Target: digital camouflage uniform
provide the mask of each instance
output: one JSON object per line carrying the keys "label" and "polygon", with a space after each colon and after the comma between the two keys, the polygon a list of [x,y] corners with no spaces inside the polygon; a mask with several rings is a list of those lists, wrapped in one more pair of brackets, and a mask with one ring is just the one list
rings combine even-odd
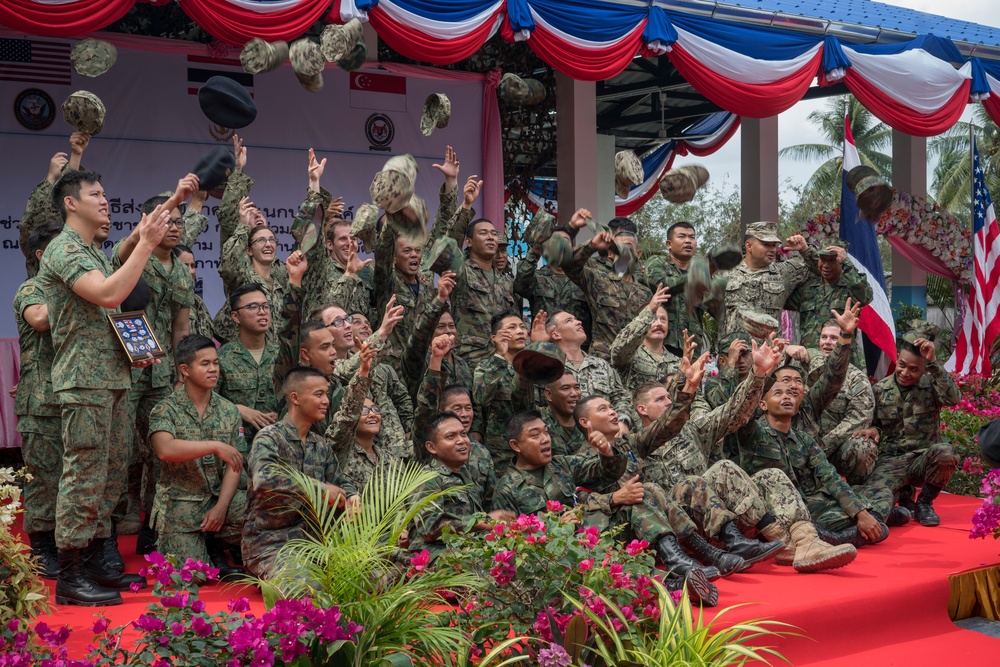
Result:
{"label": "digital camouflage uniform", "polygon": [[[205,516],[217,503],[227,465],[215,455],[207,455],[197,459],[181,462],[162,461],[151,514],[151,525],[157,532],[157,548],[162,553],[175,555],[183,562],[188,558],[209,562],[204,536],[200,527]],[[237,407],[213,391],[204,415],[200,415],[183,386],[157,404],[149,416],[149,433],[166,432],[176,439],[190,441],[218,441],[237,448],[246,458],[250,454],[247,441],[239,438],[240,418]],[[238,488],[230,502],[223,526],[214,535],[226,542],[238,545],[241,538],[246,500],[247,476],[245,470],[241,472]]]}
{"label": "digital camouflage uniform", "polygon": [[471,523],[478,521],[478,515],[484,514],[488,506],[484,501],[481,488],[476,482],[475,475],[467,463],[462,465],[458,471],[453,471],[436,459],[431,459],[426,464],[427,470],[437,473],[435,477],[421,486],[419,493],[420,498],[452,489],[460,489],[448,496],[428,505],[416,515],[410,533],[410,550],[417,553],[426,548],[434,559],[445,547],[440,535],[444,527],[448,525],[453,533],[463,533]]}
{"label": "digital camouflage uniform", "polygon": [[563,427],[557,420],[550,407],[545,407],[540,413],[550,435],[553,456],[560,455],[569,455],[577,453],[581,448],[589,447],[589,443],[581,431],[574,426],[570,427]]}
{"label": "digital camouflage uniform", "polygon": [[593,333],[589,353],[609,361],[612,344],[619,333],[629,324],[650,301],[652,294],[648,288],[636,280],[627,280],[618,276],[611,261],[606,257],[591,257],[595,251],[590,241],[574,249],[573,257],[563,268],[567,276],[577,285],[586,296],[592,318]]}
{"label": "digital camouflage uniform", "polygon": [[468,259],[458,273],[455,287],[451,295],[452,311],[457,327],[455,354],[466,362],[470,367],[474,367],[495,351],[491,339],[490,321],[493,316],[505,310],[512,309],[520,315],[521,309],[516,306],[513,294],[513,281],[501,272],[491,268],[484,270]]}
{"label": "digital camouflage uniform", "polygon": [[340,414],[359,412],[367,392],[368,379],[356,377],[349,385],[334,424],[339,426],[331,439],[309,431],[304,443],[289,416],[262,429],[254,439],[249,458],[249,480],[245,521],[243,531],[242,557],[249,571],[256,576],[266,578],[274,571],[279,550],[287,541],[305,537],[306,523],[298,511],[303,507],[300,492],[285,470],[289,468],[314,479],[318,485],[332,484],[340,487],[350,496],[359,494],[340,473],[335,447],[353,437],[352,423],[339,418]]}
{"label": "digital camouflage uniform", "polygon": [[[611,363],[621,378],[625,389],[630,392],[643,383],[651,381],[662,383],[679,371],[681,359],[665,348],[663,356],[658,356],[651,352],[643,343],[655,315],[647,306],[618,334],[611,347]],[[671,321],[668,331],[674,326]]]}
{"label": "digital camouflage uniform", "polygon": [[631,397],[625,389],[618,374],[608,361],[594,355],[585,353],[583,361],[579,365],[567,358],[565,365],[566,372],[572,373],[579,383],[582,398],[592,395],[599,395],[609,401],[618,413],[619,419],[631,424],[635,423],[635,417],[632,410]]}
{"label": "digital camouflage uniform", "polygon": [[[189,314],[189,334],[202,335],[211,339],[215,337],[213,319],[201,295],[195,290]],[[184,227],[180,244],[193,248],[198,238],[207,228],[209,224],[209,220],[201,211],[188,206],[183,215]],[[198,289],[195,284],[194,289]]]}
{"label": "digital camouflage uniform", "polygon": [[492,456],[494,468],[498,477],[502,477],[513,464],[514,454],[504,436],[507,422],[515,413],[532,408],[534,399],[534,386],[516,374],[511,363],[500,357],[493,355],[483,360],[476,368],[474,378],[473,402],[481,407],[486,430],[484,443]]}
{"label": "digital camouflage uniform", "polygon": [[516,275],[513,284],[514,294],[529,300],[532,318],[536,317],[539,311],[544,311],[549,315],[565,310],[582,322],[589,341],[592,335],[592,322],[590,310],[585,294],[567,275],[554,272],[551,266],[537,266],[541,256],[534,248],[530,248],[526,256],[518,262]]}
{"label": "digital camouflage uniform", "polygon": [[267,332],[267,341],[274,342],[282,326],[282,311],[285,295],[289,289],[287,269],[281,260],[276,257],[270,268],[270,281],[264,279],[254,270],[251,258],[246,252],[249,245],[250,233],[254,230],[241,223],[223,246],[219,274],[223,281],[226,301],[214,319],[214,328],[217,335],[228,342],[237,339],[239,334],[238,326],[233,320],[227,297],[231,292],[245,284],[256,284],[260,286],[267,300],[271,305],[271,322]]}
{"label": "digital camouflage uniform", "polygon": [[738,432],[740,451],[740,466],[752,475],[769,468],[778,468],[790,479],[805,501],[814,522],[832,530],[847,529],[855,524],[855,517],[860,511],[868,509],[879,514],[885,520],[892,503],[892,493],[886,489],[870,485],[852,487],[845,482],[828,460],[816,440],[806,432],[793,428],[786,435],[771,427],[764,416],[749,423]]}
{"label": "digital camouflage uniform", "polygon": [[878,445],[879,456],[867,484],[887,488],[894,494],[904,486],[928,483],[943,489],[959,464],[959,457],[950,443],[941,442],[940,415],[942,407],[957,405],[961,399],[961,392],[954,380],[938,361],[927,363],[926,371],[915,386],[903,387],[898,384],[894,373],[874,385],[875,410],[872,426],[878,428],[881,435]]}
{"label": "digital camouflage uniform", "polygon": [[[244,406],[266,413],[278,413],[277,397],[273,390],[273,368],[278,355],[278,347],[272,343],[266,343],[259,365],[244,345],[236,338],[218,349],[219,365],[219,378],[216,390],[219,395],[235,404]],[[251,440],[257,432],[257,428],[249,422],[244,422],[246,437]]]}
{"label": "digital camouflage uniform", "polygon": [[201,296],[195,294],[193,303],[189,312],[189,330],[190,334],[195,334],[204,336],[214,340],[214,326],[212,318],[208,309],[204,301]]}
{"label": "digital camouflage uniform", "polygon": [[651,257],[644,261],[644,279],[647,287],[655,291],[659,285],[668,288],[671,297],[664,306],[668,314],[669,326],[664,343],[674,354],[683,353],[684,345],[683,331],[687,328],[688,334],[694,336],[701,350],[708,350],[708,342],[702,322],[704,309],[699,307],[689,314],[686,305],[685,291],[687,280],[687,270],[680,269],[668,253]]}
{"label": "digital camouflage uniform", "polygon": [[[865,373],[852,364],[848,367],[847,376],[839,392],[820,414],[819,429],[820,434],[819,441],[831,462],[847,479],[850,484],[862,484],[873,471],[878,449],[873,443],[862,438],[854,438],[853,433],[871,426],[874,413],[874,395],[871,383]],[[809,350],[810,362],[808,384],[813,386],[824,367],[825,356],[820,350]]]}
{"label": "digital camouflage uniform", "polygon": [[704,396],[705,400],[712,409],[716,408],[724,404],[734,393],[740,382],[736,369],[730,366],[721,366],[718,371],[717,375],[705,378],[703,382]]}
{"label": "digital camouflage uniform", "polygon": [[718,339],[724,338],[731,333],[743,330],[742,311],[752,310],[770,316],[781,322],[781,313],[794,290],[818,275],[818,257],[814,248],[808,247],[800,253],[800,259],[773,262],[767,267],[756,270],[750,269],[744,260],[733,269],[726,273],[727,281],[725,296],[725,321],[719,325]]}
{"label": "digital camouflage uniform", "polygon": [[[53,186],[47,179],[37,185],[32,191],[26,204],[25,210],[18,225],[19,231],[19,246],[25,257],[27,275],[30,279],[38,274],[39,262],[29,248],[29,239],[34,228],[46,222],[63,223],[60,214],[53,206],[51,197]],[[68,169],[68,163],[62,172],[65,173]]]}
{"label": "digital camouflage uniform", "polygon": [[37,331],[22,317],[27,307],[47,304],[37,278],[30,278],[19,287],[14,297],[13,308],[19,336],[20,371],[15,400],[15,414],[17,418],[17,430],[22,436],[21,452],[28,472],[33,478],[24,484],[24,530],[28,533],[51,531],[56,528],[56,502],[63,465],[63,453],[60,408],[52,389],[51,367],[54,353],[50,331]]}
{"label": "digital camouflage uniform", "polygon": [[201,210],[187,206],[184,211],[182,218],[184,224],[180,244],[193,248],[198,238],[209,226],[209,218],[205,216]]}
{"label": "digital camouflage uniform", "polygon": [[126,393],[131,385],[130,362],[123,347],[111,330],[107,315],[111,311],[78,297],[71,287],[84,274],[95,270],[108,277],[112,272],[111,263],[97,245],[88,245],[76,230],[68,227],[48,245],[42,260],[37,282],[46,296],[53,345],[52,386],[60,406],[64,446],[63,467],[56,507],[56,542],[59,549],[79,549],[88,546],[93,538],[107,538],[111,532],[111,513],[125,489],[128,459],[128,434],[134,425],[127,420]]}

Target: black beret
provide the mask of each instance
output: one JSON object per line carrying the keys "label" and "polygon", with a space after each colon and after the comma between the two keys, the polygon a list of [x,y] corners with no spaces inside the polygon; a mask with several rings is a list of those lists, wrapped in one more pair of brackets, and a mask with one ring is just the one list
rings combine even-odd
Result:
{"label": "black beret", "polygon": [[229,173],[235,166],[235,158],[229,150],[220,146],[213,149],[203,156],[191,171],[199,178],[199,189],[207,191],[215,189],[226,181]]}
{"label": "black beret", "polygon": [[121,312],[139,311],[143,310],[149,303],[151,299],[151,291],[149,285],[141,276],[136,285],[126,299],[121,303],[120,308]]}
{"label": "black beret", "polygon": [[1000,467],[1000,418],[987,423],[979,430],[977,438],[983,462],[993,468]]}
{"label": "black beret", "polygon": [[255,120],[257,113],[256,105],[245,88],[239,83],[231,78],[223,76],[213,76],[202,86],[198,93],[199,103],[203,112],[208,119],[221,126],[232,129],[239,129],[247,126]]}

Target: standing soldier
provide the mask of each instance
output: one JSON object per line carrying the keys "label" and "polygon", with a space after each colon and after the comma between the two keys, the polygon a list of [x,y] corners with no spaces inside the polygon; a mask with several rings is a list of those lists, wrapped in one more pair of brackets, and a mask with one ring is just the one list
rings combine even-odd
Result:
{"label": "standing soldier", "polygon": [[195,285],[194,300],[189,310],[189,332],[210,338],[214,338],[213,321],[210,313],[200,293],[197,289],[197,273],[194,253],[190,247],[179,243],[174,249],[174,256],[178,262],[188,267],[191,277],[191,282]]}
{"label": "standing soldier", "polygon": [[680,367],[681,359],[666,347],[665,340],[673,325],[668,320],[666,305],[671,298],[666,286],[660,286],[655,292],[647,308],[642,309],[636,318],[620,332],[611,347],[611,363],[618,372],[626,389],[632,391],[644,382],[665,382],[668,377],[676,374]]}

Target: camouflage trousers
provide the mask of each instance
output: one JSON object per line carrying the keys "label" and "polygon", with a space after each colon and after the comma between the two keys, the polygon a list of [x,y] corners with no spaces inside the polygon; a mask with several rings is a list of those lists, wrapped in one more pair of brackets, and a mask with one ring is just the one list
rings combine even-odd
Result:
{"label": "camouflage trousers", "polygon": [[[702,475],[724,505],[734,514],[741,529],[752,535],[760,521],[769,513],[776,517],[754,478],[732,461],[723,459],[709,467]],[[778,479],[771,485],[776,488],[775,495],[787,494],[787,488],[794,489],[784,473],[775,469],[784,480]]]}
{"label": "camouflage trousers", "polygon": [[22,434],[22,455],[26,468],[32,479],[24,483],[23,522],[24,532],[31,533],[51,531],[56,528],[56,505],[59,483],[63,468],[63,450],[60,417],[38,416],[24,416],[18,418],[17,430]]}
{"label": "camouflage trousers", "polygon": [[115,523],[122,522],[127,514],[145,512],[147,518],[151,513],[156,487],[160,474],[160,462],[152,448],[149,438],[149,416],[154,406],[171,394],[171,387],[153,388],[149,386],[148,372],[143,374],[128,393],[127,407],[130,423],[134,426],[129,430],[130,438],[128,475],[127,487],[122,497],[116,505],[113,515]]}
{"label": "camouflage trousers", "polygon": [[839,447],[823,448],[830,462],[849,484],[854,485],[863,484],[873,472],[878,454],[877,444],[872,439],[851,437],[846,440]]}
{"label": "camouflage trousers", "polygon": [[792,482],[782,470],[775,468],[767,468],[756,473],[751,478],[763,498],[768,511],[785,530],[789,531],[791,526],[800,521],[811,521],[809,509],[805,501]]}
{"label": "camouflage trousers", "polygon": [[55,392],[61,408],[64,450],[63,467],[56,504],[56,541],[59,549],[75,549],[87,547],[93,538],[109,538],[111,531],[111,515],[115,505],[121,497],[126,483],[128,452],[128,435],[131,428],[126,407],[126,390],[90,389],[72,389]]}
{"label": "camouflage trousers", "polygon": [[902,487],[908,485],[919,486],[928,483],[943,489],[948,484],[959,463],[959,457],[952,445],[948,443],[936,443],[928,448],[895,456],[879,456],[866,486],[888,488],[892,494],[896,494]]}
{"label": "camouflage trousers", "polygon": [[[855,525],[856,520],[844,511],[837,499],[825,493],[821,493],[813,496],[809,496],[805,499],[810,511],[813,522],[831,530],[842,530]],[[851,487],[855,494],[866,501],[866,505],[884,520],[893,504],[893,493],[888,487],[880,485],[873,485],[869,480],[868,484]]]}
{"label": "camouflage trousers", "polygon": [[[200,525],[205,516],[215,505],[218,499],[213,496],[202,501],[192,500],[169,500],[162,498],[161,484],[152,511],[151,525],[157,532],[157,550],[162,553],[176,555],[182,563],[188,558],[210,563],[205,541],[206,533],[201,532]],[[237,490],[230,504],[222,527],[212,535],[229,544],[240,546],[244,520],[246,501],[246,490]]]}
{"label": "camouflage trousers", "polygon": [[[724,502],[705,478],[697,476],[689,476],[684,480],[677,483],[670,490],[671,497],[704,533],[708,538],[716,538],[725,524],[735,519],[735,514],[729,510]],[[675,530],[679,537],[687,537],[690,532],[682,536],[680,531]]]}

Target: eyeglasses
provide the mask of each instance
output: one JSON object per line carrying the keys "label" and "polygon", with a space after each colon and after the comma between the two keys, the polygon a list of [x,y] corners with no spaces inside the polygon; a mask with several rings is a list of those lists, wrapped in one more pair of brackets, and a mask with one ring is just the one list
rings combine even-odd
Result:
{"label": "eyeglasses", "polygon": [[277,245],[276,239],[272,237],[263,237],[253,240],[249,245],[255,245],[259,244],[268,245]]}
{"label": "eyeglasses", "polygon": [[235,309],[236,310],[247,310],[254,313],[267,312],[271,312],[271,304],[267,302],[261,303],[250,303],[243,306]]}
{"label": "eyeglasses", "polygon": [[184,224],[183,218],[179,218],[175,220],[173,219],[168,219],[167,226],[170,227],[183,228]]}
{"label": "eyeglasses", "polygon": [[365,416],[369,414],[375,414],[380,415],[380,408],[377,406],[373,406],[369,407],[363,407],[361,410],[361,416]]}
{"label": "eyeglasses", "polygon": [[355,317],[348,315],[348,316],[340,317],[334,319],[327,327],[330,328],[337,328],[342,327],[345,322],[352,325],[355,321]]}

